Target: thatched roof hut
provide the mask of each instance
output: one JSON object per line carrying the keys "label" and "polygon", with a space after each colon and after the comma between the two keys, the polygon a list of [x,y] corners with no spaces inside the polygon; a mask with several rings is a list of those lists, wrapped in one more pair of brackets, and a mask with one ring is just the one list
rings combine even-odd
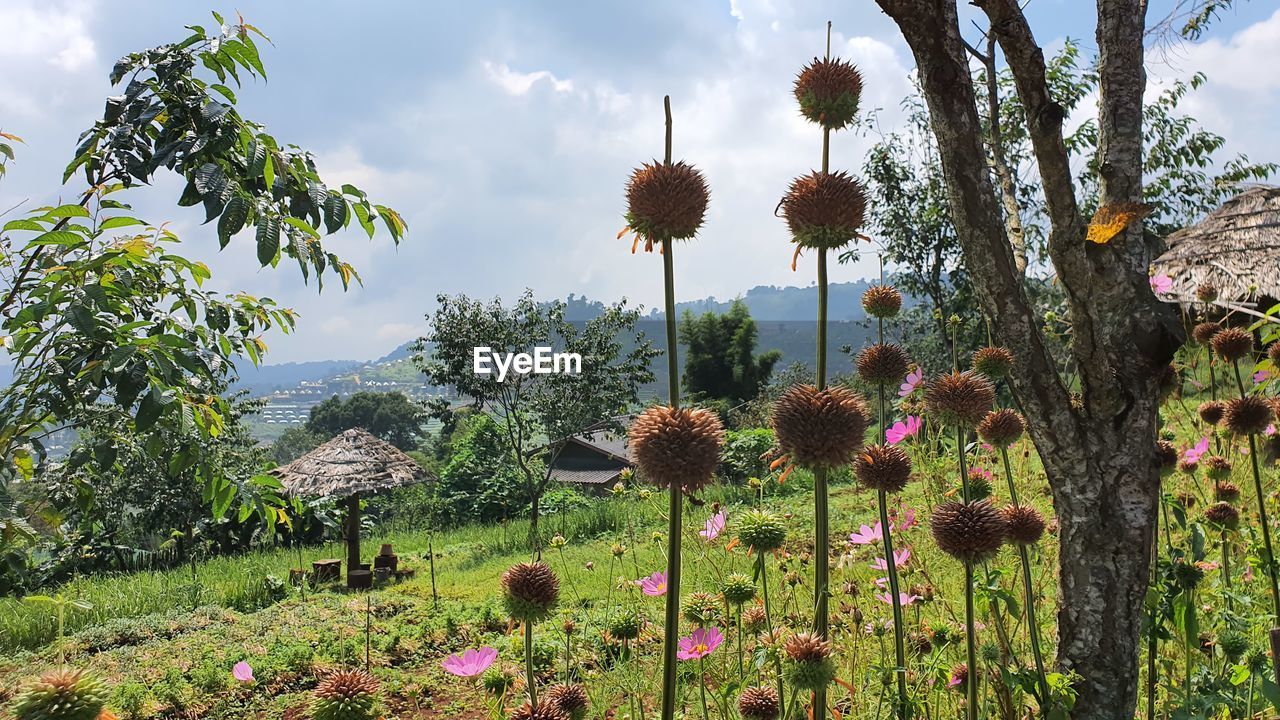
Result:
{"label": "thatched roof hut", "polygon": [[272,474],[279,478],[288,494],[297,497],[327,497],[347,500],[346,534],[348,549],[348,585],[367,586],[368,573],[360,568],[360,496],[428,480],[427,473],[411,458],[394,446],[359,428],[345,431],[287,465],[271,470]]}
{"label": "thatched roof hut", "polygon": [[1172,291],[1162,294],[1185,304],[1196,303],[1196,289],[1207,282],[1215,286],[1221,299],[1229,304],[1256,304],[1260,298],[1280,298],[1280,187],[1259,186],[1250,188],[1233,197],[1198,223],[1171,234],[1166,241],[1170,248],[1153,263],[1154,274],[1169,276],[1173,282]]}

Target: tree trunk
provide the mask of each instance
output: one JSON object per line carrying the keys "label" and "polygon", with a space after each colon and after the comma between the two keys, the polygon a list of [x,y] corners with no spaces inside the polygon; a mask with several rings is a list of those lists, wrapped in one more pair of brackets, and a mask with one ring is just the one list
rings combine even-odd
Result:
{"label": "tree trunk", "polygon": [[[1153,451],[1159,402],[1156,378],[1181,342],[1181,329],[1172,313],[1157,302],[1146,280],[1152,250],[1136,227],[1107,244],[1088,248],[1062,133],[1063,110],[1048,93],[1043,57],[1015,0],[975,0],[987,16],[1013,73],[1024,107],[1051,223],[1049,251],[1070,306],[1074,356],[1080,368],[1083,396],[1076,403],[1059,377],[1022,284],[982,142],[983,133],[954,0],[876,0],[900,28],[915,58],[938,146],[955,226],[984,313],[993,320],[996,339],[1015,353],[1018,363],[1010,379],[1053,490],[1061,543],[1059,563],[1058,663],[1080,675],[1073,719],[1132,718],[1137,695],[1139,638],[1159,484]],[[1103,161],[1114,182],[1104,193],[1104,201],[1141,198],[1142,0],[1099,0],[1099,44],[1104,66],[1101,123]]]}

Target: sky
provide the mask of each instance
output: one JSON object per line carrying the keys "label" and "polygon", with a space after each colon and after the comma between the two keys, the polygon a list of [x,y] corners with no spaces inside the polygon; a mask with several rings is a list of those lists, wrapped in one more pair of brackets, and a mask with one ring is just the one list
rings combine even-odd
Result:
{"label": "sky", "polygon": [[[814,274],[812,258],[790,271],[792,248],[783,222],[772,214],[790,179],[820,164],[821,133],[799,116],[790,90],[796,71],[824,49],[826,20],[834,22],[833,54],[855,62],[864,75],[863,109],[876,111],[885,132],[901,123],[900,102],[910,91],[913,61],[896,28],[871,1],[710,0],[487,2],[242,2],[238,4],[79,0],[0,0],[0,128],[25,139],[0,186],[0,209],[29,209],[72,197],[77,186],[59,184],[78,137],[102,112],[110,67],[123,54],[186,37],[185,24],[211,24],[210,8],[234,18],[236,10],[273,39],[260,45],[268,81],[248,81],[239,93],[241,115],[264,124],[280,140],[311,149],[328,184],[354,183],[404,216],[410,233],[397,248],[383,232],[371,242],[360,232],[345,232],[325,242],[358,269],[365,283],[344,293],[335,278],[322,293],[304,282],[293,262],[261,270],[249,231],[221,251],[201,209],[176,207],[182,184],[171,177],[129,192],[138,214],[152,223],[167,222],[184,239],[183,253],[211,265],[215,288],[271,297],[301,314],[294,335],[270,334],[268,362],[376,358],[425,331],[438,293],[511,298],[528,286],[542,299],[578,294],[609,301],[626,297],[649,308],[662,300],[661,261],[657,255],[629,254],[630,243],[615,237],[624,224],[624,183],[634,165],[662,155],[662,96],[673,98],[675,156],[702,168],[713,191],[707,221],[698,238],[678,246],[675,289],[680,299],[736,296],[757,285],[810,285]],[[1152,88],[1200,70],[1210,79],[1182,108],[1228,140],[1224,156],[1245,153],[1253,160],[1280,160],[1273,130],[1280,106],[1280,8],[1274,0],[1243,0],[1200,41],[1150,55]],[[1071,37],[1093,53],[1093,4],[1082,0],[1031,0],[1027,12],[1040,43],[1051,49]],[[832,168],[858,171],[875,136],[847,131],[832,136]],[[833,283],[875,275],[876,256],[865,252],[862,261],[833,268]],[[1151,19],[1165,16],[1174,0],[1152,0]],[[962,2],[966,20],[979,18]]]}

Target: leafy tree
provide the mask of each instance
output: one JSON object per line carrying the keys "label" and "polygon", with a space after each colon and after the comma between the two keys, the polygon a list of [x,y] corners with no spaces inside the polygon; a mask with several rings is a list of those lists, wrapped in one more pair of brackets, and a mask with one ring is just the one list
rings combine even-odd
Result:
{"label": "leafy tree", "polygon": [[708,312],[696,317],[689,311],[684,312],[679,329],[681,342],[687,346],[683,379],[685,390],[694,396],[706,399],[723,400],[734,406],[754,396],[768,381],[774,366],[781,357],[781,351],[771,350],[759,356],[755,354],[758,332],[747,306],[740,300],[734,300],[729,310],[722,314]]}
{"label": "leafy tree", "polygon": [[[434,385],[451,386],[494,419],[520,472],[531,518],[530,543],[534,556],[540,556],[541,544],[538,529],[540,499],[550,483],[555,458],[571,436],[588,428],[623,430],[619,417],[637,403],[640,387],[654,379],[649,363],[658,353],[635,327],[641,313],[627,307],[625,301],[606,307],[600,315],[579,324],[565,320],[565,302],[538,304],[528,290],[509,308],[496,299],[488,304],[462,296],[438,296],[438,310],[430,318],[431,333],[418,341],[414,360]],[[523,374],[511,373],[499,382],[497,373],[477,374],[473,366],[473,348],[490,347],[496,353],[532,353],[536,346],[553,346],[558,352],[575,353],[581,357],[580,373]],[[437,404],[436,412],[443,415],[447,408]]]}
{"label": "leafy tree", "polygon": [[327,440],[331,436],[313,431],[305,425],[286,429],[272,444],[268,453],[271,460],[278,465],[284,465],[311,451]]}
{"label": "leafy tree", "polygon": [[344,400],[335,395],[311,408],[310,415],[305,427],[309,432],[327,439],[351,428],[361,428],[403,450],[415,449],[424,434],[422,426],[426,416],[424,408],[399,392],[385,393],[363,391],[355,393]]}
{"label": "leafy tree", "polygon": [[440,505],[440,516],[454,524],[472,521],[490,522],[520,514],[528,502],[524,479],[511,453],[510,445],[503,429],[490,415],[477,413],[463,420],[457,431],[453,444],[453,453],[439,473],[439,489],[435,495]]}
{"label": "leafy tree", "polygon": [[[374,204],[355,186],[330,191],[318,175],[309,152],[277,142],[263,126],[240,117],[230,83],[238,86],[241,75],[266,77],[253,37],[262,33],[242,20],[229,24],[215,14],[218,25],[211,33],[196,25],[183,41],[124,56],[113,68],[110,79],[123,93],[108,99],[103,117],[83,134],[63,181],[81,173],[86,181],[76,203],[39,209],[0,228],[0,327],[14,367],[14,381],[0,393],[0,533],[6,550],[34,535],[25,509],[17,506],[12,485],[30,478],[44,459],[43,439],[56,430],[106,422],[104,415],[128,428],[149,455],[165,458],[173,474],[192,469],[217,513],[225,512],[243,488],[220,474],[209,474],[208,448],[226,429],[230,401],[217,393],[233,373],[232,358],[244,355],[257,364],[266,348],[261,336],[271,328],[292,329],[294,314],[268,299],[240,293],[225,297],[204,289],[211,272],[204,263],[178,255],[176,234],[133,217],[122,198],[134,185],[151,183],[166,169],[186,181],[178,205],[202,205],[222,247],[243,228],[253,227],[260,263],[275,266],[284,255],[297,259],[304,279],[336,272],[345,286],[357,277],[353,268],[323,246],[320,235],[341,230],[353,219],[372,236],[374,218],[382,218],[394,240],[403,236],[405,224],[393,210]],[[115,464],[120,451],[112,442],[101,441],[72,459],[72,466],[91,462],[103,472]]]}

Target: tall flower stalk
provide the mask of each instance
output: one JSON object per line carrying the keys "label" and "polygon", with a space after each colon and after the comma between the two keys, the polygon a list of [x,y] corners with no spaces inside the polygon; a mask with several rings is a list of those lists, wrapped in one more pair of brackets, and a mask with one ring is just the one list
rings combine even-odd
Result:
{"label": "tall flower stalk", "polygon": [[[816,251],[818,300],[815,397],[817,412],[827,403],[828,252],[846,245],[857,237],[865,216],[866,201],[863,187],[847,174],[830,172],[830,132],[850,126],[856,117],[862,88],[862,76],[852,64],[830,58],[830,23],[828,23],[827,51],[823,59],[815,59],[802,69],[794,85],[794,94],[803,116],[822,127],[822,150],[821,171],[797,178],[792,184],[780,205],[796,246],[795,259],[805,247]],[[848,458],[842,463],[823,462],[808,466],[814,474],[814,533],[815,537],[814,618],[813,627],[817,639],[825,642],[829,634],[829,583],[830,544],[828,475],[831,468],[847,464]],[[826,717],[826,688],[813,686],[813,719],[822,720]],[[865,421],[859,426],[865,431]]]}
{"label": "tall flower stalk", "polygon": [[876,491],[885,564],[887,569],[890,601],[892,607],[895,648],[896,715],[904,720],[911,712],[906,683],[906,659],[902,604],[892,530],[888,515],[887,494],[901,491],[909,480],[912,468],[909,455],[888,443],[888,427],[886,387],[899,383],[908,373],[910,362],[906,352],[897,345],[884,343],[884,320],[896,316],[901,307],[901,295],[891,286],[880,284],[867,289],[862,298],[863,309],[871,316],[877,318],[877,344],[867,347],[859,353],[856,364],[860,378],[876,387],[880,445],[869,448],[861,454],[855,464],[855,473],[860,483]]}
{"label": "tall flower stalk", "polygon": [[665,130],[665,154],[662,163],[646,163],[634,171],[627,185],[628,211],[626,217],[628,225],[619,235],[635,232],[632,252],[642,240],[648,252],[657,246],[663,260],[664,300],[667,347],[669,406],[651,408],[640,415],[629,430],[629,443],[643,478],[668,489],[667,593],[665,599],[661,719],[673,720],[677,703],[677,661],[680,609],[682,516],[684,495],[694,493],[711,481],[723,442],[723,429],[716,415],[705,410],[681,408],[674,282],[674,240],[691,239],[702,225],[709,199],[707,184],[699,171],[683,162],[672,163],[672,116],[669,96],[664,98]]}

